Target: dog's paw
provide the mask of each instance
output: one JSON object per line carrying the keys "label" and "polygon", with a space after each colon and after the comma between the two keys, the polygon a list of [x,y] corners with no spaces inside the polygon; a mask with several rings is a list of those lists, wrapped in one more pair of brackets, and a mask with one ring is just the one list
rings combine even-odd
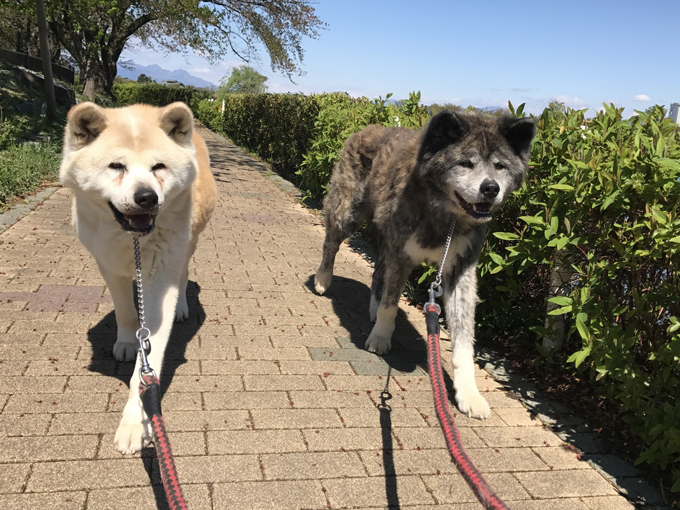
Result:
{"label": "dog's paw", "polygon": [[150,426],[148,420],[139,421],[138,419],[133,419],[129,418],[124,415],[114,436],[114,446],[121,454],[132,454],[137,452],[150,443],[152,438]]}
{"label": "dog's paw", "polygon": [[382,336],[372,333],[371,333],[365,343],[365,347],[368,351],[373,352],[380,355],[388,353],[391,348],[391,338]]}
{"label": "dog's paw", "polygon": [[181,322],[189,318],[189,310],[186,298],[186,296],[180,295],[177,304],[175,314],[175,322]]}
{"label": "dog's paw", "polygon": [[476,389],[472,390],[457,390],[455,398],[459,409],[461,412],[472,418],[485,419],[490,415],[491,411],[488,401]]}
{"label": "dog's paw", "polygon": [[315,274],[314,284],[316,292],[320,295],[324,294],[330,285],[332,280],[332,272],[317,272],[316,276]]}
{"label": "dog's paw", "polygon": [[113,348],[113,352],[114,356],[117,361],[134,361],[137,355],[138,343],[131,343],[120,339],[115,342]]}

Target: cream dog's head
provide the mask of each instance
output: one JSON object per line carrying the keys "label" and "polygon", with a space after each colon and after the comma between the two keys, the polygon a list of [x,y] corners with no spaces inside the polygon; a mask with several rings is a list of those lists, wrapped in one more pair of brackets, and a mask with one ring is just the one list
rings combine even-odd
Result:
{"label": "cream dog's head", "polygon": [[153,231],[156,217],[173,199],[192,184],[198,171],[193,142],[193,114],[184,103],[176,102],[162,108],[140,105],[114,109],[103,108],[93,103],[86,102],[73,107],[69,113],[65,134],[60,179],[63,184],[74,190],[77,196],[111,209],[111,219],[115,218],[124,230],[138,236],[143,236]]}

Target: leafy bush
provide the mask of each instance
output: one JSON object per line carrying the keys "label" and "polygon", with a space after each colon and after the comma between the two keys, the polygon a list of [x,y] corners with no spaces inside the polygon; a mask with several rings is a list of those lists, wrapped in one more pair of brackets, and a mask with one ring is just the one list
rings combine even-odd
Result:
{"label": "leafy bush", "polygon": [[409,99],[398,107],[388,102],[392,94],[387,94],[385,99],[380,98],[370,101],[366,98],[353,99],[346,95],[336,96],[336,100],[323,105],[315,122],[314,139],[309,150],[305,155],[300,169],[296,172],[300,177],[301,183],[309,196],[319,198],[327,192],[330,176],[346,139],[370,124],[388,126],[421,127],[427,120],[425,108],[419,105],[420,92],[411,93]]}
{"label": "leafy bush", "polygon": [[672,490],[680,490],[680,281],[677,270],[680,265],[680,184],[680,151],[676,124],[666,118],[640,113],[624,121],[621,110],[607,105],[594,119],[586,120],[582,111],[546,109],[538,119],[538,135],[534,142],[528,182],[510,199],[500,216],[493,221],[481,264],[479,320],[483,329],[494,329],[496,334],[515,337],[550,334],[544,323],[552,270],[568,273],[560,296],[550,298],[553,316],[565,315],[568,327],[567,361],[576,373],[588,377],[604,398],[617,402],[622,418],[646,445],[638,461],[658,464],[666,473],[672,471],[675,482]]}
{"label": "leafy bush", "polygon": [[201,102],[195,110],[197,119],[215,130],[224,134],[236,144],[255,154],[264,161],[270,164],[275,171],[285,178],[294,181],[299,181],[295,174],[310,146],[315,121],[323,101],[331,101],[331,95],[273,94],[227,94],[225,98],[225,112],[219,112],[221,102]]}
{"label": "leafy bush", "polygon": [[8,199],[31,191],[47,179],[56,179],[61,157],[59,144],[34,143],[33,144],[15,145],[0,152],[0,210],[7,203]]}
{"label": "leafy bush", "polygon": [[210,91],[193,87],[172,87],[154,83],[146,83],[142,84],[134,82],[129,82],[125,83],[114,83],[113,89],[118,101],[126,105],[140,103],[156,106],[165,106],[176,101],[182,101],[188,105],[193,109],[197,107],[198,103],[202,100],[211,98],[213,94]]}

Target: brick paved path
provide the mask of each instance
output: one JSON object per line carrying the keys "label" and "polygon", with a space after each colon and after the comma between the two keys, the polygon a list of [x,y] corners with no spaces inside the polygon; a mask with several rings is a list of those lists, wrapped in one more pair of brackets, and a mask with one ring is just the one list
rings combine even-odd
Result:
{"label": "brick paved path", "polygon": [[[371,327],[367,317],[371,267],[344,244],[336,260],[336,278],[327,297],[319,297],[310,290],[311,278],[319,262],[324,231],[318,219],[256,170],[259,164],[234,147],[207,135],[219,189],[219,202],[212,223],[203,236],[190,271],[191,320],[175,327],[163,378],[167,389],[162,404],[181,480],[191,509],[262,509],[384,508],[388,506],[423,510],[433,507],[462,510],[481,508],[450,460],[436,419],[424,366],[423,319],[415,309],[402,306],[396,329],[396,348],[387,360],[394,368],[390,380],[391,414],[375,407],[387,379],[388,364],[360,348]],[[110,351],[116,337],[112,305],[93,259],[78,242],[70,224],[70,193],[64,188],[0,236],[0,482],[0,508],[103,509],[124,507],[138,509],[165,508],[152,449],[124,458],[113,449],[113,437],[127,393],[132,364],[115,362]],[[482,370],[477,379],[494,410],[486,422],[456,417],[466,446],[489,481],[513,509],[632,509],[601,475],[581,461]]]}

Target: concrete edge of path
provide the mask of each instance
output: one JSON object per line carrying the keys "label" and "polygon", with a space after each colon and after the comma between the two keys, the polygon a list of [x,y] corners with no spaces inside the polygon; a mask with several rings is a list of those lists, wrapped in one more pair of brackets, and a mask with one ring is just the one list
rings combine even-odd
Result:
{"label": "concrete edge of path", "polygon": [[51,186],[41,189],[36,193],[29,196],[24,199],[19,203],[6,211],[0,214],[0,235],[33,210],[51,196],[60,187],[56,186]]}

